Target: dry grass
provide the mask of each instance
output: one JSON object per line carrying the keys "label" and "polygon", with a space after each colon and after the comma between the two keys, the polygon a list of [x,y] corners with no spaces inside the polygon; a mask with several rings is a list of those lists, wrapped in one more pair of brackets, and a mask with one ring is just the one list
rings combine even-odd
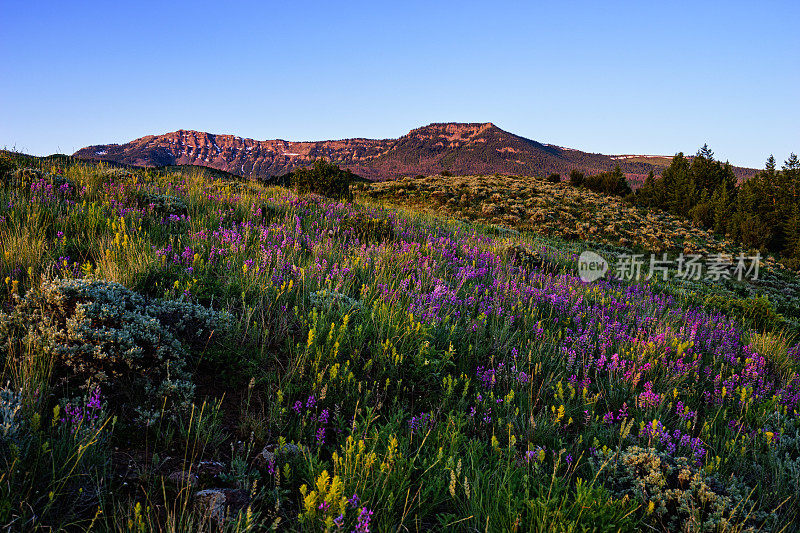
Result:
{"label": "dry grass", "polygon": [[100,278],[120,283],[126,286],[134,286],[156,262],[156,258],[152,248],[147,241],[141,238],[137,228],[127,226],[124,218],[112,222],[113,237],[109,234],[104,235],[99,241],[97,249],[102,251],[96,261],[96,273]]}
{"label": "dry grass", "polygon": [[775,370],[778,373],[783,376],[787,376],[797,370],[797,363],[790,354],[790,349],[796,340],[793,335],[785,331],[780,331],[776,332],[766,332],[762,333],[754,332],[750,335],[750,339],[749,346],[758,354],[763,356]]}
{"label": "dry grass", "polygon": [[18,223],[14,221],[8,221],[4,224],[0,224],[0,272],[11,272],[18,268],[21,275],[27,275],[32,276],[36,273],[46,264],[50,249],[50,245],[46,237],[45,225],[39,212],[33,212],[27,218],[26,223]]}

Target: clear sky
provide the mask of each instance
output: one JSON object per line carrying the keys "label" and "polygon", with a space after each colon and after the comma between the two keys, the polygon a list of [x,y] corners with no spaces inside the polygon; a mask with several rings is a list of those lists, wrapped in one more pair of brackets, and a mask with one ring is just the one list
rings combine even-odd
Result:
{"label": "clear sky", "polygon": [[40,155],[70,153],[86,145],[125,142],[144,135],[191,129],[263,139],[317,140],[353,137],[395,138],[430,122],[491,122],[508,131],[543,142],[595,152],[656,154],[693,153],[706,141],[721,160],[761,168],[770,152],[782,163],[791,151],[800,152],[800,1],[775,2],[507,2],[369,1],[146,2],[22,1],[0,0],[0,146]]}

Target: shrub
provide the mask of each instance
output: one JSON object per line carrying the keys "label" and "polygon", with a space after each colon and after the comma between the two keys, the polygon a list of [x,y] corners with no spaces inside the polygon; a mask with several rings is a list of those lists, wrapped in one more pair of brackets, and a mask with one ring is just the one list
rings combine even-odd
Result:
{"label": "shrub", "polygon": [[690,210],[689,215],[694,223],[700,225],[707,227],[713,225],[713,220],[714,214],[712,202],[703,202],[697,204]]}
{"label": "shrub", "polygon": [[395,236],[393,223],[388,218],[382,217],[375,217],[362,213],[357,213],[356,215],[343,219],[336,231],[342,238],[357,238],[363,244],[384,242],[393,240]]}
{"label": "shrub", "polygon": [[632,192],[625,176],[621,171],[620,167],[616,167],[613,171],[585,177],[583,185],[593,191],[605,194],[622,196],[624,197]]}
{"label": "shrub", "polygon": [[585,177],[584,173],[583,173],[576,169],[573,169],[569,175],[570,184],[576,187],[583,185]]}
{"label": "shrub", "polygon": [[137,199],[139,206],[149,208],[155,213],[162,216],[177,215],[188,214],[188,207],[182,199],[177,197],[163,194],[158,194],[147,192],[142,192]]}
{"label": "shrub", "polygon": [[561,178],[560,174],[556,173],[553,173],[548,176],[547,180],[548,182],[556,184],[561,182]]}
{"label": "shrub", "polygon": [[5,185],[11,185],[12,187],[23,188],[34,194],[41,193],[48,195],[60,194],[62,196],[69,196],[74,194],[76,190],[75,184],[66,178],[60,175],[50,174],[34,168],[24,167],[4,174],[0,171],[0,177]]}
{"label": "shrub", "polygon": [[777,487],[784,488],[786,493],[793,494],[800,494],[800,422],[795,419],[786,424],[785,430],[774,445],[774,454],[775,460],[774,469],[775,477],[774,482]]}
{"label": "shrub", "polygon": [[745,298],[733,298],[717,294],[708,296],[703,303],[709,307],[718,309],[729,316],[740,318],[744,319],[747,323],[756,328],[761,329],[771,329],[785,325],[785,321],[784,317],[777,313],[769,299],[763,295]]}
{"label": "shrub", "polygon": [[123,181],[130,178],[134,175],[129,171],[123,168],[113,167],[101,167],[94,173],[100,178],[101,178],[108,183],[115,181]]}
{"label": "shrub", "polygon": [[22,394],[3,386],[0,390],[0,456],[6,453],[7,449],[16,445],[19,438],[23,431],[21,415],[20,411],[22,407]]}
{"label": "shrub", "polygon": [[514,244],[507,247],[504,251],[504,255],[507,257],[508,261],[513,263],[522,268],[535,269],[541,268],[548,265],[537,251],[532,250],[520,244]]}
{"label": "shrub", "polygon": [[115,405],[132,407],[136,412],[138,421],[151,422],[158,417],[162,408],[174,413],[189,405],[194,389],[189,368],[191,351],[199,349],[208,343],[215,328],[225,328],[226,318],[202,306],[180,301],[149,300],[117,283],[83,279],[47,280],[18,300],[10,313],[0,313],[0,344],[8,346],[11,358],[19,358],[32,353],[42,353],[54,359],[54,376],[65,386],[91,390],[99,386]]}
{"label": "shrub", "polygon": [[352,200],[352,195],[349,188],[350,184],[354,177],[352,173],[322,159],[317,159],[312,167],[296,169],[293,173],[292,184],[298,194],[316,193],[330,198]]}
{"label": "shrub", "polygon": [[269,224],[283,219],[286,215],[287,211],[284,207],[271,203],[265,203],[260,205],[254,206],[254,216],[256,220],[264,224]]}
{"label": "shrub", "polygon": [[346,295],[335,291],[331,291],[323,290],[316,292],[310,294],[310,301],[312,306],[320,310],[329,309],[333,309],[337,311],[342,315],[351,313],[360,310],[362,306],[361,302]]}
{"label": "shrub", "polygon": [[[711,531],[732,529],[734,525],[744,522],[748,514],[743,501],[747,496],[746,488],[736,484],[735,479],[728,487],[723,485],[704,473],[686,457],[673,457],[654,449],[632,446],[620,452],[618,460],[606,475],[612,492],[618,498],[632,496],[642,503],[648,515],[663,528],[670,531]],[[749,519],[764,520],[765,516],[750,514]]]}
{"label": "shrub", "polygon": [[16,165],[12,159],[5,154],[0,154],[0,182],[2,182],[5,176],[16,168]]}

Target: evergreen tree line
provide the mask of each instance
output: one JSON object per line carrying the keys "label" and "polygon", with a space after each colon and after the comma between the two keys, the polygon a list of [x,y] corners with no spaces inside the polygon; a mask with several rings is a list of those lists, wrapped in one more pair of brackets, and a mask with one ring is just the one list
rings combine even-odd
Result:
{"label": "evergreen tree line", "polygon": [[727,236],[747,249],[773,253],[781,257],[786,265],[794,269],[800,268],[800,160],[793,152],[779,171],[774,156],[769,156],[765,169],[739,185],[730,164],[717,161],[709,147],[705,144],[691,161],[681,153],[676,155],[660,177],[655,177],[651,171],[643,186],[627,198],[638,206],[659,208],[676,214],[690,217],[696,223]]}
{"label": "evergreen tree line", "polygon": [[616,195],[625,197],[630,194],[632,191],[623,172],[618,165],[613,171],[605,172],[594,175],[586,176],[578,170],[572,170],[569,175],[570,184],[577,187],[585,187],[595,192],[611,195]]}

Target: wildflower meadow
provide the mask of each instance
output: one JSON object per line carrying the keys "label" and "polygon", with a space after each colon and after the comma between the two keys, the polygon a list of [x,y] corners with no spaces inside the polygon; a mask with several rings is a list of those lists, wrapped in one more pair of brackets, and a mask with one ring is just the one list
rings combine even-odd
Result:
{"label": "wildflower meadow", "polygon": [[[764,270],[760,283],[779,295],[772,301],[747,290],[748,280],[687,285],[607,276],[589,284],[578,277],[577,257],[588,244],[524,228],[508,231],[360,193],[339,199],[217,175],[201,169],[139,169],[52,159],[34,160],[9,154],[0,192],[0,349],[3,357],[3,387],[0,393],[0,525],[12,531],[758,531],[795,531],[800,517],[800,359],[792,275]],[[600,247],[620,244],[604,231]],[[633,239],[640,230],[628,226],[625,235]]]}

